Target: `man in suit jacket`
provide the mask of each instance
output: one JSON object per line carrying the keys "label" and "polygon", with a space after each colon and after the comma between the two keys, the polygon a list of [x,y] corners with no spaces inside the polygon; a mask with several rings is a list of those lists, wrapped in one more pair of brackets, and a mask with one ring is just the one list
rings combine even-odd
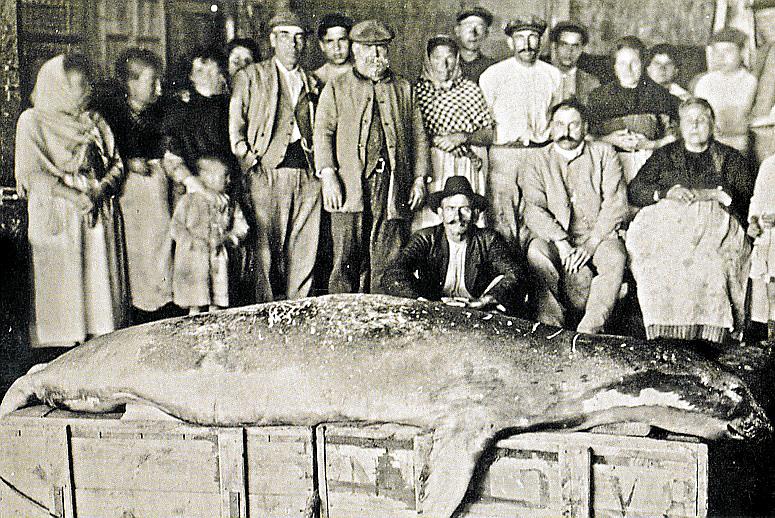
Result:
{"label": "man in suit jacket", "polygon": [[429,207],[442,218],[442,224],[415,232],[396,260],[389,266],[382,279],[382,286],[385,293],[397,296],[435,300],[450,298],[450,302],[475,308],[484,308],[488,306],[501,305],[511,314],[521,307],[525,296],[524,271],[520,264],[513,259],[503,238],[494,230],[477,227],[474,223],[487,205],[486,198],[474,193],[468,180],[462,176],[454,176],[447,179],[444,189],[428,196]]}
{"label": "man in suit jacket", "polygon": [[319,88],[316,79],[298,64],[306,43],[307,31],[297,14],[281,11],[270,20],[270,42],[274,50],[274,57],[245,67],[234,76],[229,116],[229,129],[232,151],[240,162],[252,203],[257,243],[257,298],[259,302],[306,297],[310,293],[319,235],[321,203],[320,186],[312,167],[312,121]]}
{"label": "man in suit jacket", "polygon": [[519,182],[526,201],[525,219],[530,235],[527,255],[529,265],[538,278],[537,319],[547,324],[561,326],[565,324],[565,312],[559,290],[561,276],[565,273],[572,274],[591,262],[596,271],[588,295],[584,316],[578,326],[580,332],[601,333],[618,297],[626,261],[625,247],[617,233],[628,211],[627,194],[621,166],[616,152],[610,144],[594,141],[585,141],[587,123],[585,109],[581,103],[574,99],[561,102],[552,109],[550,126],[553,143],[531,157]]}
{"label": "man in suit jacket", "polygon": [[601,85],[597,77],[578,68],[578,62],[588,41],[588,31],[583,25],[573,22],[558,22],[550,32],[549,36],[552,53],[552,64],[562,72],[562,99],[565,100],[575,96],[585,104],[591,91]]}

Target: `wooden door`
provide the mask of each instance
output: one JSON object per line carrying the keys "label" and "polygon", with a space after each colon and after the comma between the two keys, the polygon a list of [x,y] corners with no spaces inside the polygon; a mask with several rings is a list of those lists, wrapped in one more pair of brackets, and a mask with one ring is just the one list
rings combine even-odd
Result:
{"label": "wooden door", "polygon": [[163,0],[97,0],[97,19],[99,59],[103,69],[111,75],[113,74],[115,61],[123,50],[133,46],[145,48],[154,51],[163,61],[166,56],[166,38],[165,5]]}
{"label": "wooden door", "polygon": [[167,55],[169,62],[176,62],[190,54],[195,49],[211,45],[225,46],[224,16],[221,2],[194,0],[168,0],[167,5],[168,12],[167,35]]}

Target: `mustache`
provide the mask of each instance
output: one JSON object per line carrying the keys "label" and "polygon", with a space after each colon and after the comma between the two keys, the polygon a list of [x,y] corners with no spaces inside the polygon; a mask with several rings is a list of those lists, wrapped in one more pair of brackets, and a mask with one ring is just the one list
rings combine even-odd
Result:
{"label": "mustache", "polygon": [[561,136],[557,141],[558,143],[564,141],[576,143],[574,142],[580,142],[580,139],[578,139],[568,136]]}

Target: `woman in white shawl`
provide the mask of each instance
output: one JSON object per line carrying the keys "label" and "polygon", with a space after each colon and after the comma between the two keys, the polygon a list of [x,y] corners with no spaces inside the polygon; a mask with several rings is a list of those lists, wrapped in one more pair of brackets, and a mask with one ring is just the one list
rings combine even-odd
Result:
{"label": "woman in white shawl", "polygon": [[[459,62],[459,49],[454,39],[445,35],[438,35],[428,39],[421,77],[414,88],[427,135],[432,144],[431,155],[433,177],[428,189],[429,193],[442,190],[448,177],[460,175],[465,176],[477,194],[485,195],[487,164],[487,145],[492,143],[494,121],[479,86],[475,83],[463,77]],[[414,217],[413,230],[440,224],[442,220],[426,207]]]}
{"label": "woman in white shawl", "polygon": [[85,108],[90,89],[90,67],[83,55],[58,55],[40,68],[32,95],[33,107],[22,113],[17,124],[15,156],[15,177],[19,193],[28,200],[28,236],[31,246],[34,283],[34,312],[31,343],[40,346],[71,346],[88,338],[110,332],[124,325],[127,306],[126,274],[121,215],[114,198],[124,178],[123,168],[109,127],[101,117]]}

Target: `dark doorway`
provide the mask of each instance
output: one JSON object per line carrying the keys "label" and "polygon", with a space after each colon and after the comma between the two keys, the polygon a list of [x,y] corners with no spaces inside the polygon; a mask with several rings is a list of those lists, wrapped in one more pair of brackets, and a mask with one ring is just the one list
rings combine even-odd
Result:
{"label": "dark doorway", "polygon": [[224,17],[224,2],[220,1],[186,0],[168,0],[166,5],[167,13],[167,58],[168,68],[173,80],[184,80],[188,56],[196,49],[212,45],[223,47],[225,43]]}

